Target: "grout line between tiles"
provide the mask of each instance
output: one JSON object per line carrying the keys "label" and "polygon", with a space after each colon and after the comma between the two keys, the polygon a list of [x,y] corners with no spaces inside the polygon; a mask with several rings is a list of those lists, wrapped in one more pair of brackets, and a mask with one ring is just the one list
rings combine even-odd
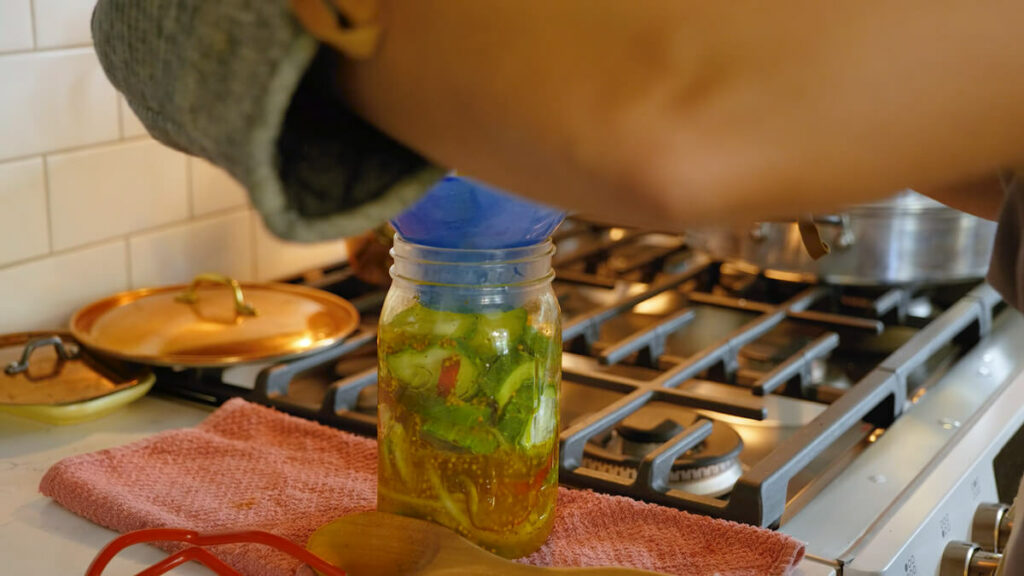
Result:
{"label": "grout line between tiles", "polygon": [[246,207],[233,207],[219,210],[208,213],[192,218],[188,218],[165,223],[129,233],[127,236],[129,240],[145,236],[151,234],[156,234],[168,231],[181,226],[195,224],[203,224],[216,219],[228,217],[239,214],[246,210]]}
{"label": "grout line between tiles", "polygon": [[120,140],[125,140],[125,135],[124,117],[123,108],[123,98],[120,94],[115,92],[116,103],[118,123],[118,132]]}
{"label": "grout line between tiles", "polygon": [[192,157],[186,154],[185,156],[186,170],[186,189],[188,213],[190,218],[195,218],[194,193],[193,168],[193,161]]}
{"label": "grout line between tiles", "polygon": [[38,34],[37,29],[36,9],[35,8],[36,0],[29,0],[30,17],[32,34],[32,51],[35,51],[38,47],[38,43],[37,38]]}
{"label": "grout line between tiles", "polygon": [[118,241],[125,241],[126,236],[122,235],[89,242],[71,247],[53,251],[48,254],[26,258],[6,263],[0,267],[0,271],[20,266],[34,263],[71,254],[77,252],[90,250],[105,245],[112,244]]}
{"label": "grout line between tiles", "polygon": [[125,252],[125,257],[126,275],[127,285],[126,289],[132,289],[135,285],[133,276],[131,252],[131,240],[130,235],[124,238]]}
{"label": "grout line between tiles", "polygon": [[224,217],[240,213],[244,211],[248,211],[250,207],[247,205],[238,205],[212,210],[193,217],[190,221],[201,222],[218,217]]}
{"label": "grout line between tiles", "polygon": [[145,141],[146,140],[156,141],[147,134],[138,136],[134,136],[123,139],[106,140],[85,144],[36,152],[8,157],[0,157],[0,164],[11,162],[16,162],[37,157],[44,154],[49,156],[66,154],[119,145]]}
{"label": "grout line between tiles", "polygon": [[262,279],[260,275],[259,266],[258,241],[258,230],[259,222],[255,221],[257,217],[255,209],[247,207],[249,223],[251,250],[252,270],[253,279],[260,282]]}
{"label": "grout line between tiles", "polygon": [[48,248],[47,255],[53,254],[54,248],[54,233],[52,207],[50,186],[48,157],[44,154],[42,158],[43,181],[44,187],[44,197],[46,209],[47,238],[48,244]]}
{"label": "grout line between tiles", "polygon": [[92,42],[84,43],[78,43],[65,45],[44,47],[37,47],[36,44],[34,30],[33,33],[33,48],[21,48],[10,50],[0,50],[0,58],[11,56],[20,56],[32,54],[48,54],[63,51],[73,51],[95,47]]}

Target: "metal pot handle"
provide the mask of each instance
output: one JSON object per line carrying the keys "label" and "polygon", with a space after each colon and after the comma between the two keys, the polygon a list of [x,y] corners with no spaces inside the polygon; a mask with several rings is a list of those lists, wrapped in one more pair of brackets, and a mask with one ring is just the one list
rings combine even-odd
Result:
{"label": "metal pot handle", "polygon": [[54,346],[61,361],[72,360],[78,355],[79,351],[76,345],[69,343],[66,345],[59,335],[54,336],[35,338],[26,343],[20,361],[12,362],[6,366],[4,372],[9,375],[15,375],[24,372],[28,370],[30,357],[37,348],[50,345]]}
{"label": "metal pot handle", "polygon": [[797,225],[803,243],[808,254],[813,260],[817,260],[831,252],[831,246],[826,242],[822,238],[818,225],[828,225],[841,227],[835,240],[836,246],[840,249],[846,249],[854,244],[855,239],[850,222],[850,218],[847,214],[827,216],[816,216],[804,213],[798,220]]}
{"label": "metal pot handle", "polygon": [[238,315],[247,316],[255,316],[259,313],[252,305],[245,301],[240,285],[236,280],[224,275],[213,273],[202,273],[195,277],[187,290],[180,294],[175,298],[177,301],[190,304],[194,304],[198,299],[197,290],[200,284],[215,284],[229,286],[233,292],[235,310]]}
{"label": "metal pot handle", "polygon": [[813,216],[809,214],[799,216],[797,223],[801,239],[808,254],[812,260],[817,260],[831,252],[831,248],[822,238]]}

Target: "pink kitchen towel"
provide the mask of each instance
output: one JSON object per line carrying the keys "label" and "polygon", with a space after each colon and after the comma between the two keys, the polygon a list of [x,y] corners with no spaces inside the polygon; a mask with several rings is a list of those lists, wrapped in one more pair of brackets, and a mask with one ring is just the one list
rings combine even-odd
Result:
{"label": "pink kitchen towel", "polygon": [[[167,431],[125,446],[67,458],[55,464],[41,480],[40,491],[68,509],[96,523],[121,532],[158,527],[183,528],[204,532],[258,529],[276,533],[303,545],[316,528],[347,513],[374,509],[376,500],[376,442],[238,399],[228,401],[195,428]],[[760,576],[788,574],[804,555],[803,544],[783,534],[746,525],[701,516],[625,498],[560,487],[555,526],[547,544],[523,561],[532,564],[558,566],[622,565],[680,575]],[[211,549],[243,574],[258,576],[293,576],[300,568],[299,562],[269,549],[252,545],[231,545]],[[179,545],[166,545],[167,551],[177,550]]]}

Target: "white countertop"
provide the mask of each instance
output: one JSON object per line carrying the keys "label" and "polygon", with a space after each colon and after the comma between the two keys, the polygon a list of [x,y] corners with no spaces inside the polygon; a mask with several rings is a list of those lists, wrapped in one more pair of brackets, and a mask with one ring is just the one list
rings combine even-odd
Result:
{"label": "white countertop", "polygon": [[[194,404],[158,396],[147,396],[107,416],[91,422],[65,426],[50,425],[0,412],[0,560],[0,572],[13,575],[66,576],[84,573],[99,550],[117,536],[116,532],[105,529],[73,514],[38,492],[39,481],[50,466],[65,457],[126,444],[163,430],[193,426],[205,418],[213,409]],[[148,546],[135,546],[119,554],[104,574],[117,575],[134,574],[167,556],[164,552]],[[175,575],[208,575],[213,573],[194,564],[172,570]]]}
{"label": "white countertop", "polygon": [[[0,412],[0,567],[2,574],[45,576],[66,576],[84,573],[99,550],[117,536],[116,532],[101,527],[71,513],[38,492],[39,481],[50,466],[63,458],[126,444],[163,430],[195,426],[214,409],[181,400],[150,395],[98,420],[70,426],[49,425]],[[119,575],[134,574],[167,556],[154,547],[140,545],[125,550],[116,557],[104,574]],[[813,562],[804,561],[793,576],[826,576],[834,574],[831,569]],[[209,576],[212,572],[194,563],[176,568],[171,573],[177,576]]]}

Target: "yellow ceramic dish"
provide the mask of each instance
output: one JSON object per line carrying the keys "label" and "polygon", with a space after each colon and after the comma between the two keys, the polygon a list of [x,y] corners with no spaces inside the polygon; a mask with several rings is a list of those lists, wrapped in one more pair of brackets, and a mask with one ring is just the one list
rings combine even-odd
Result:
{"label": "yellow ceramic dish", "polygon": [[113,392],[109,394],[83,401],[64,404],[28,404],[22,405],[0,404],[0,412],[12,414],[51,424],[60,425],[76,424],[100,418],[142,397],[151,389],[155,382],[155,376],[151,373],[136,385]]}

